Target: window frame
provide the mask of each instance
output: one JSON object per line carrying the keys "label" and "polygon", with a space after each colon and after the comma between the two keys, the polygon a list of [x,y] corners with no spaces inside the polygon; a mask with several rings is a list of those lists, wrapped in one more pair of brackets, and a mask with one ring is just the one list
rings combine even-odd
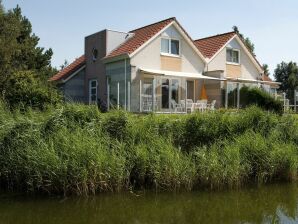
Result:
{"label": "window frame", "polygon": [[[162,43],[162,39],[164,39],[168,40],[169,47],[168,45],[169,52],[168,53],[162,52],[162,45],[160,45],[160,54],[164,56],[177,57],[181,57],[181,43],[180,39],[175,38],[167,37],[162,36],[160,40],[160,44]],[[171,46],[172,48],[171,44],[172,40],[177,41],[178,41],[179,49],[179,50],[178,54],[174,54],[170,53],[172,52]]]}
{"label": "window frame", "polygon": [[[239,49],[231,48],[226,48],[226,62],[227,64],[236,65],[240,65],[240,50]],[[230,50],[233,52],[234,51],[238,52],[238,62],[232,62],[234,61],[231,62],[227,60],[227,51]],[[233,58],[233,55],[232,56]]]}
{"label": "window frame", "polygon": [[[89,98],[88,96],[89,100],[89,104],[97,104],[98,98],[98,80],[96,79],[90,79],[89,82]],[[92,94],[91,94],[93,89],[97,90],[96,91],[96,95],[95,93],[96,97],[96,100],[94,101],[92,101]],[[96,82],[96,86],[94,87],[92,87],[92,82],[96,81],[94,82]]]}

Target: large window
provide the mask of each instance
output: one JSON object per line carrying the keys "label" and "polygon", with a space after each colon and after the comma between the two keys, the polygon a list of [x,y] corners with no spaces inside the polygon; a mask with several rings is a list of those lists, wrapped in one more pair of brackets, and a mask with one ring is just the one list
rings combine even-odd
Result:
{"label": "large window", "polygon": [[179,56],[180,54],[180,42],[179,40],[163,38],[161,40],[161,53],[172,55]]}
{"label": "large window", "polygon": [[92,104],[97,103],[97,80],[93,79],[94,80],[89,80],[89,103]]}
{"label": "large window", "polygon": [[240,64],[239,51],[240,50],[234,49],[227,49],[226,54],[226,59],[228,63]]}

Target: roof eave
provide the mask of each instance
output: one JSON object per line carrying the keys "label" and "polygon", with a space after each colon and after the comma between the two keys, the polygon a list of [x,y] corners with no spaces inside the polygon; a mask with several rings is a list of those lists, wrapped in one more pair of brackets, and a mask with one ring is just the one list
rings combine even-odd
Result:
{"label": "roof eave", "polygon": [[107,57],[107,58],[105,57],[101,59],[104,64],[105,64],[121,60],[125,59],[130,58],[130,55],[126,53],[124,54],[123,54],[116,56]]}

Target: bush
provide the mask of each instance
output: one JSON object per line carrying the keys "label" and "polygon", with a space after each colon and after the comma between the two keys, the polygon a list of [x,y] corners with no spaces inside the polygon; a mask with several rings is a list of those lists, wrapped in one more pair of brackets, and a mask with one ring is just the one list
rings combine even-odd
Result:
{"label": "bush", "polygon": [[48,84],[43,83],[40,79],[35,76],[37,76],[34,72],[30,71],[20,71],[14,73],[10,75],[4,85],[5,90],[3,92],[3,98],[7,103],[11,109],[17,109],[15,108],[26,109],[31,108],[43,110],[49,105],[56,105],[60,103],[62,99],[58,93],[53,87]]}
{"label": "bush", "polygon": [[283,114],[283,105],[281,101],[276,100],[268,93],[267,93],[259,88],[250,88],[245,86],[241,88],[240,93],[240,104],[244,107],[246,107],[252,105],[256,105],[266,110],[275,112],[279,114]]}

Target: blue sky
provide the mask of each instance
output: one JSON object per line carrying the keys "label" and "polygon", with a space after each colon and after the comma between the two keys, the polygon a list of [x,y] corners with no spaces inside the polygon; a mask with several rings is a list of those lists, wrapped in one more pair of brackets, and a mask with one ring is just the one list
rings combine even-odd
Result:
{"label": "blue sky", "polygon": [[298,0],[252,0],[248,1],[238,0],[221,0],[216,1],[180,0],[145,0],[130,0],[122,1],[110,0],[106,1],[92,0],[3,0],[4,5],[7,10],[19,4],[23,10],[23,14],[32,22],[34,33],[40,37],[40,46],[53,49],[54,53],[52,64],[57,67],[63,63],[65,59],[71,61],[83,54],[84,48],[84,37],[88,35],[106,28],[123,31],[128,31],[166,18],[175,16],[190,35],[194,39],[230,31],[233,25],[237,25],[242,33],[253,41],[257,57],[260,62],[269,64],[271,74],[278,63],[285,61],[298,61]]}

